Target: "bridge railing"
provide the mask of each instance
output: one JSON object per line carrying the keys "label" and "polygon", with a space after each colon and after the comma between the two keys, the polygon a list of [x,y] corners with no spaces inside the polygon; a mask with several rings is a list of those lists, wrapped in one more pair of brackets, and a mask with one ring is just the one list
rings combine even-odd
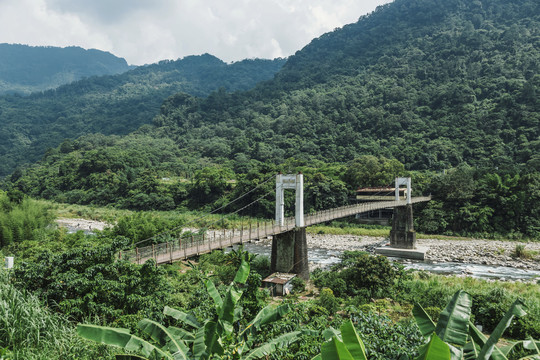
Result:
{"label": "bridge railing", "polygon": [[249,223],[230,229],[214,230],[200,234],[194,234],[188,237],[181,237],[176,240],[133,249],[120,251],[117,257],[140,264],[152,258],[158,263],[166,262],[176,260],[211,251],[215,249],[221,249],[236,244],[264,238],[293,229],[295,226],[295,219],[293,217],[284,219],[284,225],[281,226],[273,221],[258,221]]}
{"label": "bridge railing", "polygon": [[[188,258],[194,255],[209,252],[245,242],[265,238],[294,229],[296,225],[294,217],[288,217],[283,220],[285,225],[281,226],[273,221],[261,221],[251,222],[232,229],[214,230],[198,234],[193,234],[187,237],[181,237],[176,240],[129,250],[120,251],[118,255],[120,259],[125,259],[129,261],[141,264],[150,259],[154,259],[158,264]],[[388,207],[403,206],[407,204],[406,200],[365,203],[350,205],[328,210],[323,210],[305,216],[304,222],[306,226],[329,221],[339,218],[353,215],[359,213]],[[425,201],[429,201],[432,197],[416,197],[412,199],[413,203]]]}

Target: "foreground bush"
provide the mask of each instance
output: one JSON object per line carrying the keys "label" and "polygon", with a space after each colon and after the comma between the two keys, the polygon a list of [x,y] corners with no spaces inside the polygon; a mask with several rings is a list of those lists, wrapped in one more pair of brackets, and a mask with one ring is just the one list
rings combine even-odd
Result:
{"label": "foreground bush", "polygon": [[8,275],[5,270],[0,269],[0,355],[3,347],[3,357],[0,358],[33,360],[42,359],[105,359],[110,358],[110,353],[102,346],[98,346],[84,341],[78,337],[73,326],[63,316],[53,313],[43,305],[37,297],[26,291],[20,291],[9,283]]}
{"label": "foreground bush", "polygon": [[19,287],[34,292],[47,301],[48,305],[77,320],[89,317],[98,316],[107,321],[113,321],[124,316],[141,312],[142,317],[160,313],[172,290],[165,277],[165,268],[156,266],[152,260],[141,266],[124,261],[117,261],[117,251],[125,245],[125,241],[119,239],[110,245],[91,248],[85,247],[57,254],[46,252],[40,255],[35,263],[24,262],[15,268],[15,280]]}
{"label": "foreground bush", "polygon": [[287,304],[276,307],[270,305],[264,308],[255,316],[253,320],[243,326],[238,326],[242,317],[242,308],[237,305],[244,291],[242,287],[248,279],[250,268],[248,263],[243,259],[234,279],[222,298],[211,279],[205,281],[208,293],[215,303],[215,315],[201,323],[191,314],[165,306],[164,314],[172,317],[182,323],[183,327],[179,328],[172,326],[167,327],[148,319],[141,320],[138,325],[141,331],[151,338],[153,342],[147,341],[134,335],[129,334],[126,329],[118,329],[93,325],[79,324],[78,333],[85,338],[106,344],[118,346],[128,351],[138,353],[150,359],[214,359],[220,357],[240,359],[258,359],[271,353],[280,347],[284,347],[297,340],[301,332],[295,331],[284,334],[263,344],[257,343],[255,335],[264,325],[278,320],[288,313],[290,308]]}
{"label": "foreground bush", "polygon": [[356,296],[366,300],[394,295],[401,282],[406,276],[405,271],[397,264],[390,262],[385,256],[373,256],[367,253],[358,251],[345,251],[342,256],[342,261],[334,266],[330,271],[317,270],[313,272],[312,279],[316,286],[320,288],[326,287],[332,290],[335,295],[340,297],[347,296]]}

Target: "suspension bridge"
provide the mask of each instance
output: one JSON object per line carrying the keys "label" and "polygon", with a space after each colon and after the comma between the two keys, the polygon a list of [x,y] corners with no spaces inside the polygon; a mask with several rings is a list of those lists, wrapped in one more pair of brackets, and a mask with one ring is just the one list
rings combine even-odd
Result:
{"label": "suspension bridge", "polygon": [[[119,251],[118,258],[141,264],[152,258],[157,264],[170,263],[235,245],[267,238],[273,237],[272,261],[273,267],[280,267],[280,259],[278,253],[292,253],[282,266],[285,270],[277,270],[287,272],[288,267],[298,267],[297,263],[302,262],[306,264],[300,268],[307,267],[307,247],[305,237],[305,227],[375,210],[390,208],[403,209],[411,208],[412,204],[431,200],[430,196],[411,197],[411,191],[410,178],[396,178],[395,195],[394,200],[367,202],[334,208],[316,212],[308,215],[303,213],[303,175],[283,175],[276,175],[276,219],[271,221],[253,220],[236,228],[210,231],[204,231],[186,236],[179,235],[175,240]],[[401,222],[392,226],[395,234],[403,233],[405,243],[410,241],[410,234],[412,230],[412,210],[401,212],[406,216],[395,216],[394,223]],[[296,190],[296,212],[294,217],[284,217],[284,199],[283,192],[286,188]],[[258,186],[213,212],[218,211],[246,196],[273,178],[273,176]],[[235,214],[242,210],[253,205],[275,191],[273,189],[249,204],[230,214]],[[402,199],[399,195],[399,185],[407,185],[406,199]],[[293,235],[300,230],[300,241]],[[292,240],[282,236],[288,234],[293,234]],[[285,247],[280,244],[293,242]],[[412,247],[407,245],[401,247],[414,248],[414,243]],[[155,238],[149,238],[146,242],[155,240]]]}

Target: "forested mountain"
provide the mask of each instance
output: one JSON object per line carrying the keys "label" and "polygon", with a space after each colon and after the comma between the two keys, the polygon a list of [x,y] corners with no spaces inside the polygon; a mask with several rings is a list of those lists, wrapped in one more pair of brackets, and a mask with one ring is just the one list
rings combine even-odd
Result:
{"label": "forested mountain", "polygon": [[260,81],[271,79],[284,63],[284,59],[267,60],[257,59],[228,64],[210,55],[206,54],[199,56],[192,56],[176,61],[163,61],[157,64],[140,67],[122,74],[89,78],[40,93],[35,93],[28,96],[10,95],[0,97],[0,149],[0,177],[12,172],[15,167],[41,158],[47,148],[58,146],[64,139],[78,137],[84,134],[95,133],[123,135],[135,130],[143,124],[151,123],[153,117],[157,114],[164,99],[179,91],[202,97],[221,87],[225,91],[247,90]]}
{"label": "forested mountain", "polygon": [[[178,97],[165,103],[161,115],[155,119],[158,133],[163,130],[192,153],[215,157],[245,156],[259,160],[279,162],[288,157],[348,161],[361,154],[376,154],[397,158],[410,169],[444,169],[465,162],[479,166],[506,167],[518,163],[538,167],[540,162],[540,95],[540,3],[532,0],[503,1],[499,0],[470,1],[396,0],[353,24],[324,35],[290,58],[275,80],[250,92],[234,94],[217,93],[206,99]],[[202,151],[214,142],[218,151]]]}
{"label": "forested mountain", "polygon": [[[422,230],[443,233],[517,233],[540,237],[540,16],[540,3],[535,0],[396,0],[354,23],[321,36],[289,59],[274,79],[243,92],[215,91],[205,98],[179,93],[166,99],[151,126],[145,126],[125,139],[92,137],[66,143],[49,153],[41,163],[12,175],[7,186],[32,195],[64,201],[136,208],[214,207],[227,196],[234,196],[274,171],[303,171],[309,166],[312,208],[317,209],[343,204],[354,187],[388,184],[396,174],[414,174],[415,191],[431,191],[436,199],[419,211]],[[239,181],[236,188],[226,181],[233,178]],[[363,169],[358,175],[347,175],[358,168]],[[138,161],[131,159],[138,151],[142,154]],[[367,176],[381,181],[362,181]],[[451,168],[446,175],[436,175]]]}
{"label": "forested mountain", "polygon": [[34,47],[25,45],[0,43],[0,95],[8,93],[19,93],[23,94],[50,89],[87,77],[93,76],[117,74],[127,71],[131,68],[123,58],[119,58],[107,52],[94,49],[85,50],[79,47],[68,47],[64,48],[54,47]]}

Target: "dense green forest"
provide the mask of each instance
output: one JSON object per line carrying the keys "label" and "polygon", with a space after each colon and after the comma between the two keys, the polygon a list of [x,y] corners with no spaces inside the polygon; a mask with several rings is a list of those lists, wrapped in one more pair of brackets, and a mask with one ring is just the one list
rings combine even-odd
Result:
{"label": "dense green forest", "polygon": [[40,93],[35,93],[29,96],[9,95],[0,97],[0,136],[3,140],[0,146],[0,178],[14,171],[17,166],[39,160],[48,148],[57,146],[65,139],[76,138],[84,134],[95,133],[123,135],[135,130],[142,125],[151,123],[153,117],[157,114],[164,99],[180,91],[202,97],[221,87],[225,91],[248,90],[257,83],[272,78],[284,63],[285,59],[267,60],[256,59],[227,64],[210,55],[206,54],[199,56],[191,56],[175,61],[163,61],[157,64],[143,66],[119,75],[92,77]]}
{"label": "dense green forest", "polygon": [[349,161],[358,155],[371,154],[395,158],[411,169],[441,170],[466,162],[474,166],[508,168],[523,166],[538,171],[540,148],[539,95],[540,4],[534,1],[420,1],[398,0],[353,24],[324,35],[290,58],[274,80],[248,92],[231,94],[216,93],[206,99],[177,96],[164,104],[161,115],[155,118],[156,134],[166,134],[196,156],[211,143],[217,144],[213,158],[237,156],[278,163],[287,158]]}
{"label": "dense green forest", "polygon": [[51,47],[35,47],[18,44],[5,44],[0,44],[0,95],[11,93],[28,94],[55,88],[86,77],[118,74],[127,71],[131,68],[124,59],[115,56],[107,52],[94,49],[86,50],[75,46],[65,48]]}
{"label": "dense green forest", "polygon": [[[529,282],[481,280],[466,276],[438,276],[424,271],[414,272],[387,258],[346,250],[334,266],[312,271],[309,283],[296,277],[292,293],[283,298],[271,297],[260,281],[270,273],[270,259],[235,248],[194,257],[191,261],[157,266],[152,260],[138,266],[120,257],[118,252],[144,240],[163,241],[173,229],[233,228],[247,219],[274,217],[275,173],[304,173],[306,213],[351,203],[358,187],[392,185],[396,176],[412,176],[413,195],[432,194],[432,202],[415,205],[415,229],[424,233],[527,240],[540,238],[540,120],[539,95],[540,4],[535,0],[396,0],[351,24],[322,36],[287,60],[264,61],[253,60],[227,65],[208,55],[143,67],[115,76],[90,78],[37,95],[0,97],[2,151],[3,178],[0,193],[0,254],[16,257],[13,270],[0,269],[0,359],[113,359],[118,352],[148,358],[318,360],[345,358],[344,352],[365,353],[367,359],[489,359],[521,359],[540,350],[540,284],[537,279]],[[72,216],[95,215],[96,207],[104,205],[110,227],[89,235],[56,227],[53,220],[60,203],[82,204]],[[539,261],[538,252],[527,250],[520,242],[512,253],[503,254],[515,260]],[[294,194],[286,194],[286,209],[292,209]],[[19,164],[42,156],[39,162],[14,169]],[[502,336],[509,347],[494,347]],[[220,209],[241,194],[246,196]],[[239,212],[225,220],[221,214]]]}
{"label": "dense green forest", "polygon": [[[230,93],[222,89],[202,98],[178,92],[164,102],[153,123],[124,138],[92,136],[65,142],[33,167],[13,173],[3,185],[37,197],[82,204],[111,205],[134,209],[212,209],[254,184],[277,171],[308,171],[307,210],[345,204],[359,186],[389,184],[397,173],[414,176],[416,194],[433,193],[434,201],[417,212],[419,229],[431,233],[464,234],[498,234],[537,237],[539,232],[540,111],[538,63],[540,43],[540,4],[527,0],[508,2],[493,0],[483,2],[398,0],[349,25],[320,37],[290,58],[273,80],[262,83],[252,90]],[[271,205],[253,211],[256,216],[271,216]],[[357,167],[368,169],[359,175],[352,174]]]}

